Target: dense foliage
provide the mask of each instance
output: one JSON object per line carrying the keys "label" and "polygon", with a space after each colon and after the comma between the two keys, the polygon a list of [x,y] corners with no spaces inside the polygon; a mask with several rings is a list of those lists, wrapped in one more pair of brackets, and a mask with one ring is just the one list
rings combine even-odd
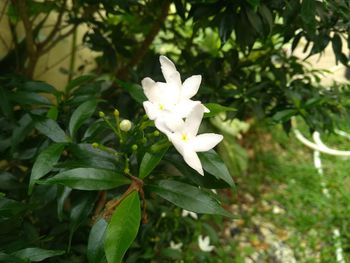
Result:
{"label": "dense foliage", "polygon": [[[350,4],[346,1],[262,1],[256,0],[234,1],[71,1],[5,1],[1,19],[7,19],[13,43],[0,62],[1,131],[0,136],[1,171],[0,178],[0,259],[5,262],[43,261],[56,262],[118,262],[131,244],[131,251],[125,255],[126,262],[163,261],[168,258],[183,259],[184,255],[167,249],[171,240],[179,242],[183,232],[187,234],[185,243],[190,244],[200,232],[197,225],[179,220],[181,212],[175,206],[198,213],[230,216],[210,189],[233,187],[233,180],[221,159],[213,150],[200,155],[205,173],[203,177],[187,166],[162,134],[158,132],[144,114],[141,103],[145,100],[140,83],[146,75],[161,81],[158,58],[160,54],[165,54],[174,60],[184,77],[201,73],[203,81],[197,97],[211,109],[210,117],[226,111],[228,118],[254,118],[283,123],[287,132],[290,128],[292,116],[301,116],[311,129],[333,130],[338,118],[348,114],[347,87],[322,87],[320,78],[324,72],[313,70],[292,53],[301,39],[306,40],[305,56],[319,54],[331,42],[336,60],[345,65],[349,63],[343,45],[349,45],[350,20],[349,16]],[[83,26],[87,28],[83,41],[92,51],[99,51],[94,70],[88,76],[78,74],[85,65],[75,65],[76,46],[72,46],[70,68],[65,70],[68,82],[63,90],[58,90],[51,85],[34,79],[34,73],[41,57],[54,49],[61,40],[68,37],[76,38],[77,31]],[[56,22],[44,38],[40,37],[48,19],[53,13],[57,14]],[[121,119],[130,119],[133,124],[129,131],[120,130]],[[190,261],[203,261],[203,255],[199,252],[186,257]],[[220,129],[220,125],[213,126],[209,120],[205,128],[212,131]],[[165,221],[158,221],[163,211],[172,216]],[[25,33],[23,39],[15,29],[22,24]],[[201,226],[209,234],[214,232],[212,226]],[[176,205],[169,208],[167,200]]]}

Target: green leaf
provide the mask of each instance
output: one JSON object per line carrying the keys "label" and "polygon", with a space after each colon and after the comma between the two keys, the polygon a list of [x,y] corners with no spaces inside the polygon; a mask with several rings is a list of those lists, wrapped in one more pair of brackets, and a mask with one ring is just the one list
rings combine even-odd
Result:
{"label": "green leaf", "polygon": [[28,81],[24,83],[23,88],[24,89],[27,91],[34,92],[40,92],[44,93],[53,94],[57,92],[57,91],[54,87],[47,83],[38,81]]}
{"label": "green leaf", "polygon": [[65,88],[65,92],[67,93],[71,92],[74,88],[83,84],[90,81],[96,77],[93,75],[84,75],[76,78],[69,82]]}
{"label": "green leaf", "polygon": [[13,115],[12,106],[10,103],[10,98],[9,100],[10,95],[8,91],[5,89],[1,87],[0,88],[0,102],[1,100],[0,107],[2,112],[4,116],[9,117],[7,118],[12,118]]}
{"label": "green leaf", "polygon": [[273,115],[272,119],[277,122],[281,122],[280,121],[284,122],[288,120],[293,116],[297,114],[297,111],[294,109],[286,109],[288,110],[283,110],[278,112]]}
{"label": "green leaf", "polygon": [[142,104],[142,102],[147,100],[146,96],[145,95],[141,86],[136,84],[130,83],[125,82],[120,80],[116,80],[117,83],[124,89],[129,92],[129,93],[133,99],[141,104]]}
{"label": "green leaf", "polygon": [[260,0],[246,0],[246,2],[248,2],[254,9],[258,7],[260,3]]}
{"label": "green leaf", "polygon": [[301,18],[305,25],[305,27],[309,34],[313,34],[316,28],[316,16],[315,18],[316,10],[316,1],[314,0],[302,0],[301,7]]}
{"label": "green leaf", "polygon": [[30,105],[34,104],[43,105],[51,105],[51,101],[47,98],[38,94],[33,92],[21,91],[16,91],[10,95],[12,101],[14,101],[21,105]]}
{"label": "green leaf", "polygon": [[4,252],[0,252],[0,262],[4,262],[19,263],[27,263],[27,261],[15,256],[3,253]]}
{"label": "green leaf", "polygon": [[49,258],[65,254],[65,251],[59,250],[48,250],[40,248],[36,248],[34,247],[32,248],[26,248],[12,253],[12,255],[25,259],[29,260],[33,262],[39,262]]}
{"label": "green leaf", "polygon": [[215,116],[220,113],[223,112],[232,111],[236,111],[236,109],[235,108],[223,106],[219,104],[215,103],[208,103],[204,105],[211,111],[208,113],[206,113],[205,112],[204,117],[211,117]]}
{"label": "green leaf", "polygon": [[70,230],[69,239],[68,252],[70,249],[71,241],[74,233],[78,228],[78,227],[86,221],[94,205],[96,199],[96,195],[95,192],[87,192],[86,195],[80,196],[80,198],[76,200],[75,204],[71,210],[70,219]]}
{"label": "green leaf", "polygon": [[36,118],[35,123],[35,128],[41,133],[45,135],[51,139],[53,141],[59,143],[68,142],[71,140],[70,139],[61,128],[58,124],[58,123],[51,119],[48,119]]}
{"label": "green leaf", "polygon": [[35,182],[44,176],[51,171],[59,159],[61,154],[64,149],[65,145],[63,144],[52,144],[41,152],[33,165],[30,178],[28,193],[31,194],[34,186]]}
{"label": "green leaf", "polygon": [[130,180],[122,174],[115,171],[107,170],[103,169],[89,168],[77,168],[62,172],[44,181],[40,181],[41,183],[46,184],[61,184],[69,187],[74,189],[85,190],[102,190],[111,189],[122,185],[129,184]]}
{"label": "green leaf", "polygon": [[214,150],[209,150],[211,151],[197,153],[201,161],[204,170],[216,177],[217,179],[221,179],[226,182],[233,188],[234,184],[232,177],[229,172],[225,164],[219,156]]}
{"label": "green leaf", "polygon": [[12,217],[19,214],[26,209],[26,205],[20,202],[14,200],[1,197],[0,198],[0,218],[7,218]]}
{"label": "green leaf", "polygon": [[98,263],[102,262],[103,258],[105,257],[104,250],[104,243],[105,235],[108,223],[102,218],[95,223],[91,229],[88,240],[87,255],[89,263]]}
{"label": "green leaf", "polygon": [[140,165],[139,176],[140,179],[143,179],[150,174],[153,170],[159,163],[160,162],[167,151],[169,147],[165,147],[160,151],[156,153],[152,153],[146,152],[142,160]]}
{"label": "green leaf", "polygon": [[25,114],[19,121],[18,125],[13,131],[11,139],[11,147],[13,151],[19,143],[23,141],[32,130],[34,126],[33,120],[32,119],[29,114]]}
{"label": "green leaf", "polygon": [[64,204],[66,200],[70,193],[71,193],[72,189],[68,187],[66,187],[60,186],[62,187],[58,187],[57,198],[57,212],[58,218],[61,222],[63,218],[63,212]]}
{"label": "green leaf", "polygon": [[217,200],[212,197],[211,195],[197,187],[180,182],[171,180],[161,180],[155,185],[151,185],[147,187],[152,191],[168,201],[184,209],[197,213],[211,214],[215,214],[224,216],[228,217],[232,217],[232,215],[220,206]]}
{"label": "green leaf", "polygon": [[1,171],[0,174],[0,190],[12,190],[16,189],[21,188],[21,185],[15,176],[10,173],[5,171]]}
{"label": "green leaf", "polygon": [[186,164],[179,155],[180,154],[168,154],[165,156],[165,160],[169,162],[183,175],[199,186],[210,189],[220,189],[230,187],[227,183],[222,180],[217,180],[214,176],[210,174],[205,171],[205,175],[203,176],[199,174],[199,173],[195,171]]}
{"label": "green leaf", "polygon": [[51,106],[46,115],[49,119],[56,120],[57,120],[58,114],[58,110],[57,106]]}
{"label": "green leaf", "polygon": [[120,263],[123,257],[127,250],[130,246],[137,235],[140,224],[141,216],[140,202],[139,198],[138,193],[134,191],[127,196],[117,207],[112,217],[107,229],[105,243],[105,251],[108,263]]}
{"label": "green leaf", "polygon": [[91,101],[87,101],[79,106],[73,113],[70,119],[69,126],[69,132],[71,137],[74,138],[76,132],[79,128],[85,121],[91,117],[94,112],[97,105],[97,101],[95,100],[89,100]]}

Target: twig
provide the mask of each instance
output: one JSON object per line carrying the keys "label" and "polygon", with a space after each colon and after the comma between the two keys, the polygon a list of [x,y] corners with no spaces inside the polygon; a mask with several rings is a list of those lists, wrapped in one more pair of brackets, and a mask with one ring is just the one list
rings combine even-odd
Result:
{"label": "twig", "polygon": [[41,55],[45,54],[47,52],[53,48],[55,46],[62,40],[67,37],[75,31],[77,27],[77,25],[74,25],[70,30],[56,38],[55,41],[51,42],[52,43],[45,48],[41,50]]}
{"label": "twig", "polygon": [[134,55],[128,63],[116,72],[116,76],[121,79],[125,79],[125,77],[127,74],[128,70],[138,64],[142,59],[148,50],[149,46],[150,46],[160,30],[162,25],[167,17],[169,11],[170,3],[169,1],[164,1],[163,4],[160,15],[155,21],[151,29],[140,47],[135,53]]}

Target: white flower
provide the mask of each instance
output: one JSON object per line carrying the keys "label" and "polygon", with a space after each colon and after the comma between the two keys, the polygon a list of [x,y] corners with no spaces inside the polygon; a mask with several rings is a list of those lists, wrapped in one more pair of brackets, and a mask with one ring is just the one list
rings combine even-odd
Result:
{"label": "white flower", "polygon": [[203,117],[204,111],[203,105],[197,104],[192,110],[189,115],[183,123],[183,120],[181,124],[176,128],[173,133],[169,132],[166,133],[169,139],[173,144],[176,149],[183,157],[186,163],[195,170],[202,175],[204,175],[201,163],[198,157],[197,152],[204,152],[209,150],[216,146],[224,137],[221,135],[212,133],[208,133],[197,135],[199,127]]}
{"label": "white flower", "polygon": [[182,217],[187,217],[188,215],[192,217],[193,219],[197,220],[198,218],[197,214],[193,212],[183,209],[182,212]]}
{"label": "white flower", "polygon": [[207,236],[203,238],[202,235],[199,235],[198,240],[198,244],[200,249],[205,252],[211,252],[215,247],[210,245],[210,240],[209,236]]}
{"label": "white flower", "polygon": [[170,248],[172,249],[181,251],[181,246],[182,248],[183,244],[182,242],[176,243],[174,241],[170,241]]}
{"label": "white flower", "polygon": [[151,120],[155,120],[155,126],[164,133],[164,128],[171,130],[175,129],[181,122],[181,120],[187,116],[195,105],[200,104],[200,102],[191,100],[191,99],[198,91],[201,81],[201,76],[197,75],[191,76],[182,83],[180,75],[172,61],[170,61],[166,56],[160,56],[161,69],[166,82],[154,82],[151,78],[147,77],[142,80],[142,86],[145,94],[148,100],[143,103],[146,113]]}

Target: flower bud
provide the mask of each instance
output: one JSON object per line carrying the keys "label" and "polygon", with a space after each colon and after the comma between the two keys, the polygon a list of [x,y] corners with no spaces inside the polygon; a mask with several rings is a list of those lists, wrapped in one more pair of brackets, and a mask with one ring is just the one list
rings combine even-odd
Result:
{"label": "flower bud", "polygon": [[95,142],[93,144],[92,142],[92,147],[97,148],[98,148],[99,144]]}
{"label": "flower bud", "polygon": [[157,137],[160,135],[159,131],[155,130],[157,131],[154,131],[153,135]]}
{"label": "flower bud", "polygon": [[105,116],[104,112],[100,111],[99,113],[99,117],[102,118],[106,117]]}
{"label": "flower bud", "polygon": [[119,112],[116,108],[113,113],[115,117],[118,117],[120,113]]}
{"label": "flower bud", "polygon": [[132,148],[133,151],[137,151],[138,147],[136,144],[133,144],[131,148]]}
{"label": "flower bud", "polygon": [[132,124],[129,120],[125,119],[126,120],[122,120],[119,125],[120,129],[121,130],[125,132],[128,132],[131,128]]}
{"label": "flower bud", "polygon": [[130,172],[129,168],[125,168],[124,171],[125,174],[129,174]]}

